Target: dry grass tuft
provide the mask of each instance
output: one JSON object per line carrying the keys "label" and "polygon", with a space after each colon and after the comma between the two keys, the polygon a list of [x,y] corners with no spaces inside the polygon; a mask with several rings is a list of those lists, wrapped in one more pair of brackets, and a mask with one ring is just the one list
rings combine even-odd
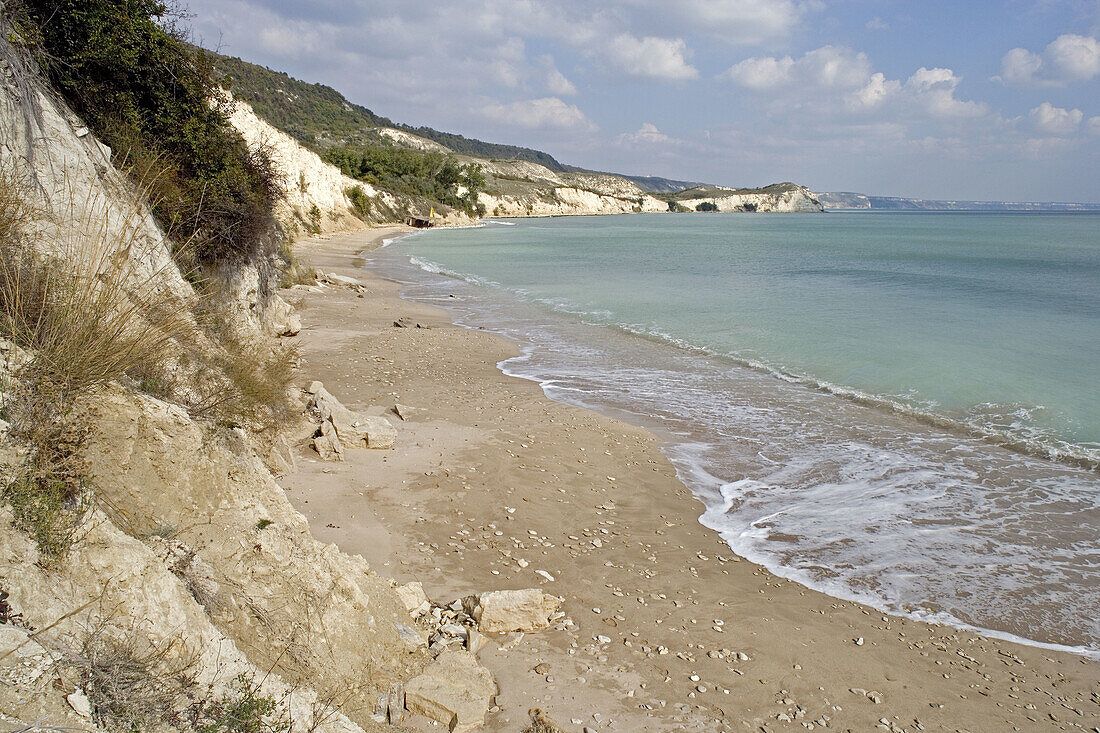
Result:
{"label": "dry grass tuft", "polygon": [[284,242],[280,249],[280,256],[283,262],[280,280],[280,287],[288,288],[298,284],[316,284],[319,275],[316,269],[301,262],[294,253],[288,243]]}
{"label": "dry grass tuft", "polygon": [[29,180],[16,165],[0,164],[0,337],[10,342],[7,362],[0,367],[4,379],[3,414],[11,423],[11,433],[29,448],[22,465],[3,467],[6,478],[0,497],[12,507],[17,523],[35,539],[44,565],[62,560],[76,537],[88,503],[87,481],[77,457],[84,434],[71,416],[77,397],[93,393],[140,365],[165,362],[175,341],[192,338],[195,327],[186,308],[178,307],[160,291],[162,273],[138,270],[154,259],[141,235],[142,213],[136,204],[124,220],[111,227],[100,201],[73,202],[74,226],[56,228],[73,234],[58,237],[44,213],[33,206]]}
{"label": "dry grass tuft", "polygon": [[93,708],[93,720],[101,727],[115,731],[139,731],[154,730],[177,723],[184,700],[184,691],[193,683],[185,668],[172,675],[163,672],[172,652],[172,643],[159,647],[142,648],[135,639],[119,640],[108,636],[100,629],[90,634],[78,651],[64,653],[62,665],[75,673]]}

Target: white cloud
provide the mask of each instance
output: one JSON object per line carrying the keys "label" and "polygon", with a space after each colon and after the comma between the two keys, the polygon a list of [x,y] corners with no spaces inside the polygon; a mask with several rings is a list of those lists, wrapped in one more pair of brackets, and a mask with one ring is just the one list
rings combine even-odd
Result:
{"label": "white cloud", "polygon": [[652,145],[666,145],[677,144],[681,142],[661,132],[656,126],[651,123],[645,122],[636,132],[620,134],[616,139],[616,144],[627,146]]}
{"label": "white cloud", "polygon": [[1067,81],[1080,81],[1089,80],[1100,75],[1100,43],[1095,38],[1071,34],[1065,34],[1056,39],[1046,48],[1046,55],[1056,69],[1060,71]]}
{"label": "white cloud", "polygon": [[1082,111],[1078,109],[1069,110],[1053,106],[1048,102],[1044,102],[1037,107],[1030,110],[1029,116],[1037,130],[1046,134],[1061,137],[1068,137],[1074,135],[1079,128],[1084,116]]}
{"label": "white cloud", "polygon": [[568,104],[556,97],[543,98],[517,101],[505,104],[501,103],[490,103],[481,108],[481,114],[498,122],[529,128],[546,128],[595,130],[597,128],[577,106]]}
{"label": "white cloud", "polygon": [[889,79],[881,72],[876,72],[867,56],[844,47],[825,46],[808,52],[799,58],[753,57],[736,64],[721,74],[719,78],[764,96],[772,112],[800,110],[816,116],[855,114],[897,115],[910,119],[946,120],[981,117],[989,111],[985,104],[957,99],[955,95],[960,79],[952,70],[944,68],[920,68],[905,81]]}
{"label": "white cloud", "polygon": [[915,99],[934,117],[951,118],[977,117],[986,114],[988,108],[983,103],[959,100],[954,97],[955,90],[960,80],[951,69],[941,68],[928,69],[922,66],[907,80],[905,87],[912,92]]}
{"label": "white cloud", "polygon": [[866,28],[870,30],[889,30],[889,24],[880,17],[876,16],[871,20],[866,23]]}
{"label": "white cloud", "polygon": [[1094,116],[1089,118],[1086,124],[1087,131],[1091,135],[1100,135],[1100,116]]}
{"label": "white cloud", "polygon": [[624,33],[616,36],[608,43],[604,52],[607,59],[620,70],[632,76],[671,81],[693,79],[698,78],[698,71],[686,62],[687,47],[683,39],[667,39],[650,36],[638,38],[629,34]]}
{"label": "white cloud", "polygon": [[879,71],[870,76],[865,85],[856,92],[852,98],[852,106],[858,108],[870,108],[875,107],[882,103],[900,88],[900,82],[886,79],[884,74]]}
{"label": "white cloud", "polygon": [[725,71],[719,77],[740,86],[757,90],[777,89],[795,84],[832,90],[855,89],[867,83],[871,75],[869,61],[864,53],[855,53],[843,47],[825,46],[808,52],[796,61],[789,56],[781,58],[769,57],[753,57],[736,64]]}
{"label": "white cloud", "polygon": [[732,66],[718,77],[729,81],[736,85],[755,90],[772,90],[789,85],[792,81],[792,70],[794,66],[794,60],[788,56],[781,59],[773,57],[755,57],[746,59]]}
{"label": "white cloud", "polygon": [[544,82],[549,92],[555,96],[569,96],[577,94],[577,90],[574,84],[557,69],[553,57],[549,55],[544,55],[539,57],[539,63],[543,70],[545,75]]}
{"label": "white cloud", "polygon": [[1064,86],[1072,82],[1087,81],[1100,76],[1100,41],[1092,37],[1073,34],[1063,34],[1050,43],[1041,54],[1022,48],[1011,49],[1002,59],[1000,76],[995,78],[1007,84],[1047,86]]}
{"label": "white cloud", "polygon": [[786,39],[806,15],[822,8],[824,3],[814,0],[799,2],[792,0],[680,0],[674,3],[659,0],[661,5],[671,13],[684,18],[694,29],[716,37],[724,42],[737,45],[757,45]]}

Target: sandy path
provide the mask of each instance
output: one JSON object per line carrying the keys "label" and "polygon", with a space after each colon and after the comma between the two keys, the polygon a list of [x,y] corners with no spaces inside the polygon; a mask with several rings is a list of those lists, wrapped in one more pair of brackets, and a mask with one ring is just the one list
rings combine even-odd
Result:
{"label": "sandy path", "polygon": [[[444,311],[400,300],[397,286],[360,270],[355,255],[396,231],[389,229],[341,235],[300,246],[299,256],[322,270],[362,278],[370,292],[336,289],[320,294],[289,292],[303,310],[301,381],[318,379],[351,408],[381,414],[397,401],[425,410],[409,423],[395,418],[400,441],[393,451],[350,451],[345,463],[322,463],[302,447],[298,472],[282,480],[294,504],[305,513],[319,538],[366,557],[376,569],[401,581],[420,580],[437,602],[488,589],[535,587],[560,595],[576,628],[529,634],[510,649],[492,646],[480,655],[498,679],[500,709],[489,718],[488,730],[519,731],[530,707],[541,706],[569,730],[630,731],[806,730],[1005,731],[1100,729],[1100,663],[893,617],[805,589],[733,555],[714,533],[697,524],[701,506],[677,479],[653,434],[616,420],[548,400],[536,384],[502,375],[494,364],[516,352],[514,345],[496,336],[453,326]],[[395,328],[404,316],[429,328]],[[548,675],[531,671],[539,661],[550,665]]]}

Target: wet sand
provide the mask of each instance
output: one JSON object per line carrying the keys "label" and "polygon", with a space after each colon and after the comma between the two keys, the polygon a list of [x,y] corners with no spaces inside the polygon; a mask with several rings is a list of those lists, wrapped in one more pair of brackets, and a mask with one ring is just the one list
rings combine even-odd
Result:
{"label": "wet sand", "polygon": [[[495,642],[479,654],[501,689],[485,730],[518,731],[527,723],[527,709],[540,706],[568,730],[624,731],[829,730],[979,731],[1100,730],[1100,663],[897,617],[806,589],[735,556],[716,534],[697,523],[703,507],[678,480],[655,435],[624,422],[550,400],[535,383],[502,375],[495,364],[518,353],[514,344],[495,335],[454,326],[444,311],[399,299],[399,286],[364,271],[356,255],[402,230],[389,227],[310,240],[295,248],[301,258],[319,269],[361,279],[369,292],[343,288],[285,293],[302,311],[300,382],[318,379],[351,409],[388,416],[399,431],[398,445],[391,451],[352,450],[342,463],[322,462],[301,442],[297,471],[281,481],[320,539],[365,556],[376,570],[401,582],[418,579],[436,602],[491,589],[536,587],[563,597],[571,625]],[[390,410],[396,402],[421,409],[404,422]],[[412,327],[393,326],[404,317]]]}

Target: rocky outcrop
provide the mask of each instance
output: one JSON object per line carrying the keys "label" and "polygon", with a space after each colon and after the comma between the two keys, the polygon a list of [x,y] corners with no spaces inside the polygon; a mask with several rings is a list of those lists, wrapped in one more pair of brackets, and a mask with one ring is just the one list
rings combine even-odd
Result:
{"label": "rocky outcrop", "polygon": [[673,202],[694,212],[702,204],[712,204],[718,212],[800,213],[820,212],[824,210],[823,206],[809,189],[792,183],[781,183],[758,189],[737,189],[709,186],[686,190],[672,197]]}
{"label": "rocky outcrop", "polygon": [[393,197],[376,189],[369,184],[344,176],[338,168],[324,161],[315,153],[307,149],[290,136],[271,125],[255,114],[250,105],[240,100],[232,100],[230,122],[242,135],[251,148],[266,150],[280,176],[280,184],[284,194],[277,208],[277,215],[282,223],[291,230],[308,234],[356,229],[364,226],[365,214],[358,216],[347,192],[358,185],[367,197],[389,205],[395,203]]}
{"label": "rocky outcrop", "polygon": [[403,147],[428,152],[435,152],[450,153],[450,149],[443,145],[434,141],[394,128],[381,128],[377,131],[384,137]]}
{"label": "rocky outcrop", "polygon": [[[242,135],[251,148],[267,151],[279,176],[284,195],[277,207],[277,216],[291,234],[317,234],[362,228],[366,223],[400,221],[402,210],[428,209],[407,197],[386,191],[347,176],[289,135],[276,128],[258,116],[247,103],[241,100],[231,100],[230,122]],[[439,226],[464,226],[474,223],[464,212],[440,209]],[[418,147],[419,143],[442,148],[437,144],[398,130],[383,130],[401,144],[419,149],[433,149],[429,147]],[[369,212],[357,210],[348,192],[360,188],[369,203]]]}
{"label": "rocky outcrop", "polygon": [[[207,628],[228,640],[259,667],[276,670],[283,679],[326,692],[354,690],[363,710],[371,709],[373,696],[393,678],[405,678],[426,660],[426,648],[405,644],[399,624],[406,624],[410,616],[391,583],[375,575],[362,557],[346,555],[312,538],[305,518],[295,510],[239,430],[210,431],[191,420],[181,408],[150,398],[118,392],[101,396],[86,407],[89,424],[96,426],[84,453],[111,526],[124,527],[128,537],[114,536],[101,546],[122,545],[145,558],[100,563],[104,574],[126,568],[121,578],[160,578],[157,583],[181,583],[154,556],[150,546],[129,537],[168,536],[202,560],[201,586],[217,589],[204,605],[188,606],[187,616],[172,616],[156,606],[157,593],[148,592],[150,606],[126,612],[125,618],[162,618],[166,626]],[[73,568],[89,566],[87,557]]]}
{"label": "rocky outcrop", "polygon": [[420,675],[410,681],[405,687],[405,708],[415,714],[419,714],[443,724],[453,733],[462,733],[480,728],[484,723],[486,713],[496,692],[496,685],[490,672],[480,665],[472,654],[463,650],[449,650],[444,652]]}
{"label": "rocky outcrop", "polygon": [[[47,573],[36,564],[38,550],[25,534],[14,529],[9,509],[0,509],[0,576],[11,608],[18,609],[27,627],[50,630],[33,646],[22,646],[28,654],[0,660],[0,678],[21,671],[24,702],[19,708],[0,706],[9,710],[19,709],[24,717],[39,709],[45,714],[62,709],[56,703],[57,693],[74,694],[72,685],[55,689],[56,667],[52,660],[81,654],[89,636],[97,633],[110,647],[151,652],[156,661],[147,671],[166,678],[183,673],[191,680],[182,691],[199,701],[230,696],[240,676],[256,682],[264,696],[281,701],[281,710],[304,726],[318,724],[321,730],[350,733],[361,729],[342,714],[327,708],[315,691],[289,682],[280,673],[266,674],[267,667],[253,664],[238,641],[215,626],[181,577],[174,574],[149,546],[122,531],[105,513],[93,512],[86,522],[86,533],[62,568]],[[49,656],[48,663],[40,665],[32,658],[37,653]],[[21,664],[22,670],[11,670],[12,663]]]}
{"label": "rocky outcrop", "polygon": [[348,409],[324,388],[323,383],[314,381],[306,391],[310,395],[308,409],[321,422],[313,441],[314,447],[322,458],[340,460],[345,447],[361,447],[373,449],[390,449],[396,443],[397,431],[385,417],[357,414]]}

